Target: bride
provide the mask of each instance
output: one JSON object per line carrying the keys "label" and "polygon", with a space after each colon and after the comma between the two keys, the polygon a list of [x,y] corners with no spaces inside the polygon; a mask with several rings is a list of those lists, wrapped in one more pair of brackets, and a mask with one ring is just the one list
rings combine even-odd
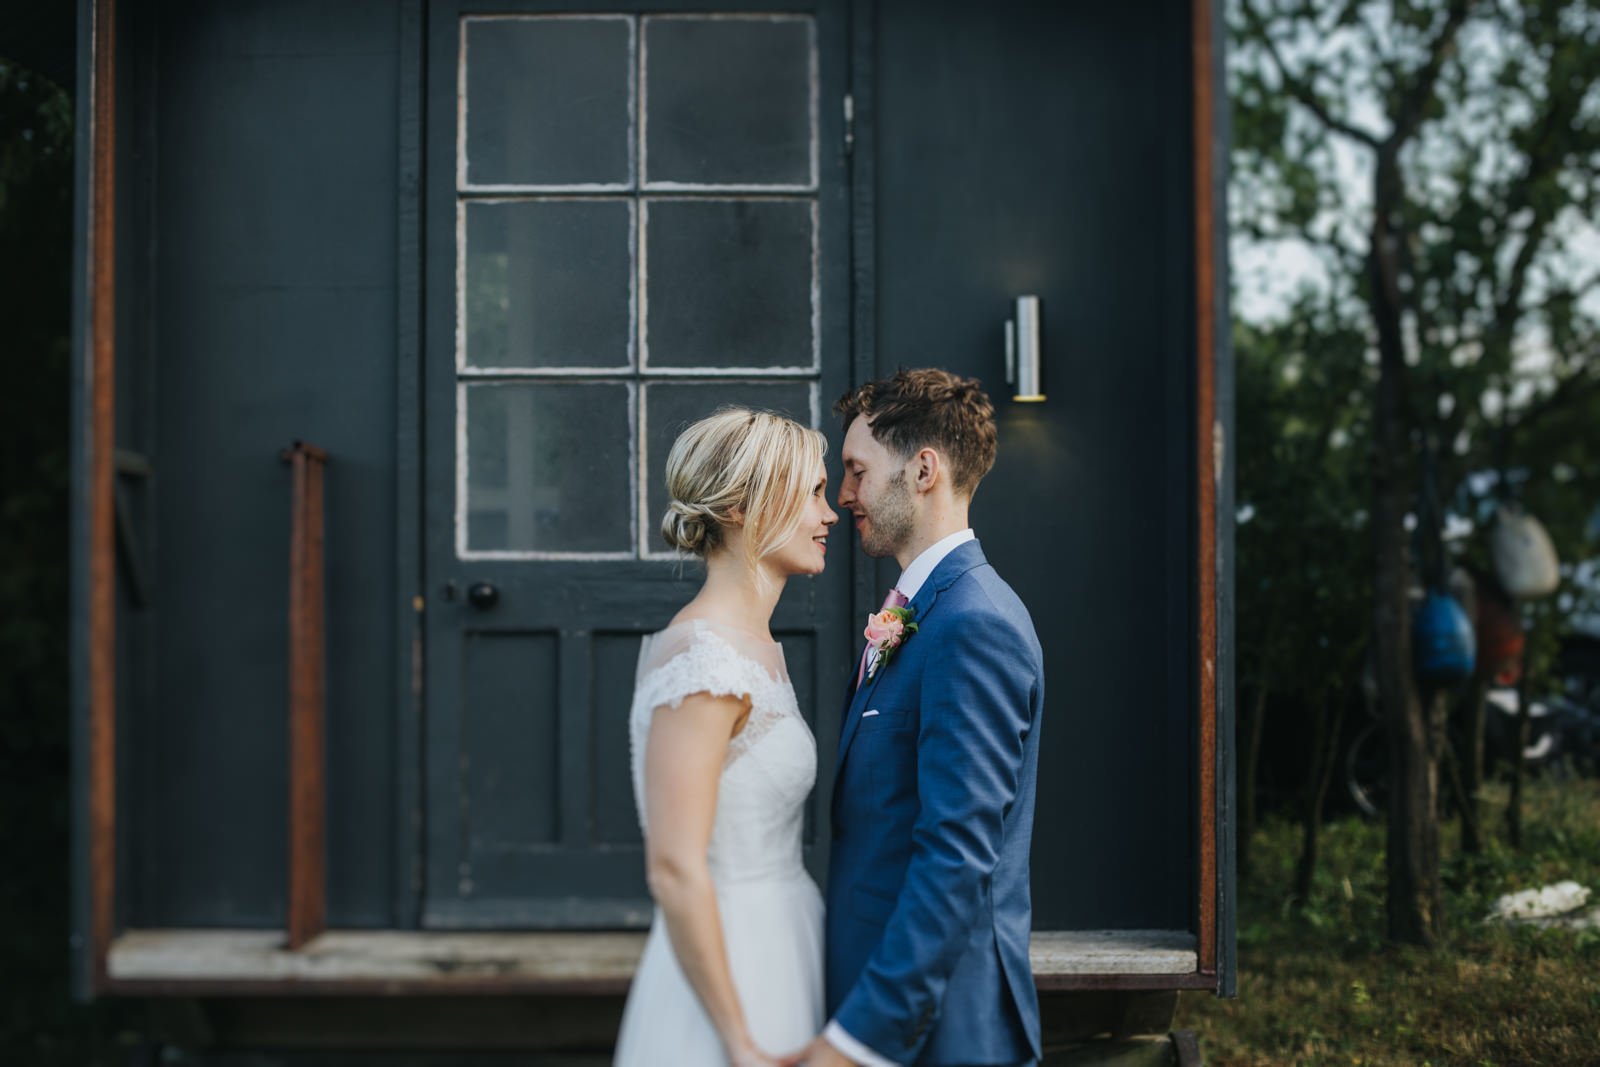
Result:
{"label": "bride", "polygon": [[675,442],[666,465],[671,504],[661,526],[667,544],[705,559],[705,584],[664,630],[644,638],[630,715],[633,785],[646,845],[647,879],[658,909],[624,1011],[614,1062],[620,1067],[661,1065],[761,1067],[806,1044],[823,1026],[822,900],[801,859],[802,807],[816,776],[816,744],[797,707],[779,644],[770,637],[769,622],[787,577],[823,571],[827,536],[837,517],[826,501],[823,435],[779,415],[726,408],[688,428]]}

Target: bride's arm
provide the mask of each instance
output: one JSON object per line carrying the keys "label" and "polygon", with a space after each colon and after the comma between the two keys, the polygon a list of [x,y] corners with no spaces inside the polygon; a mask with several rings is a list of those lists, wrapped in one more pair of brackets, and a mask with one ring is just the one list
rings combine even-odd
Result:
{"label": "bride's arm", "polygon": [[647,834],[647,875],[650,891],[660,907],[676,958],[719,1034],[732,1063],[772,1063],[754,1047],[730,972],[716,897],[707,859],[715,813],[719,778],[732,734],[749,710],[748,702],[731,696],[715,697],[702,693],[687,697],[677,709],[653,715],[645,755],[645,793]]}

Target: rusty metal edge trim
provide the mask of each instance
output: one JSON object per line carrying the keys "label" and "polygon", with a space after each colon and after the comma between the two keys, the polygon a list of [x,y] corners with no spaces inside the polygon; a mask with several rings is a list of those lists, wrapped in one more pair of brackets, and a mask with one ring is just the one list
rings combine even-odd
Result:
{"label": "rusty metal edge trim", "polygon": [[82,826],[86,840],[82,876],[87,885],[87,941],[78,993],[91,998],[108,990],[107,960],[116,920],[116,577],[114,507],[115,469],[115,355],[116,303],[115,270],[116,185],[115,0],[91,0],[79,10],[87,19],[87,71],[79,86],[85,97],[77,113],[87,128],[78,148],[85,152],[81,249],[84,259],[79,312],[84,333],[78,359],[83,377],[79,410],[84,420],[75,439],[84,451],[78,504],[83,512],[82,570],[76,605],[83,613],[85,631],[81,637],[82,713],[85,730],[78,736],[87,779],[81,786],[86,803]]}
{"label": "rusty metal edge trim", "polygon": [[1198,950],[1200,973],[1215,973],[1217,958],[1217,835],[1216,720],[1217,676],[1216,547],[1215,396],[1214,231],[1212,143],[1214,135],[1213,114],[1211,0],[1194,0],[1192,7],[1192,54],[1195,226],[1196,339],[1195,410],[1197,498],[1197,665],[1199,706],[1197,819],[1198,823]]}

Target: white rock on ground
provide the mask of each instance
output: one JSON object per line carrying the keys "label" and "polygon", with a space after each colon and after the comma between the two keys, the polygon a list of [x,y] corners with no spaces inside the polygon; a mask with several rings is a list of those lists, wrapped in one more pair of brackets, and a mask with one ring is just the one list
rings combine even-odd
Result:
{"label": "white rock on ground", "polygon": [[1568,880],[1534,889],[1503,895],[1497,899],[1485,921],[1518,922],[1541,926],[1558,925],[1578,929],[1600,926],[1600,906],[1585,914],[1582,912],[1590,897],[1590,889],[1572,881]]}

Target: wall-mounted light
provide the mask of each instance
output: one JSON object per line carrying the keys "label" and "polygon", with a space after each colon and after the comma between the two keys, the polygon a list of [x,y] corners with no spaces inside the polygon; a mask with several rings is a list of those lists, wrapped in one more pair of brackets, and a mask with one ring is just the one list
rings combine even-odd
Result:
{"label": "wall-mounted light", "polygon": [[1017,402],[1041,402],[1046,399],[1042,383],[1041,327],[1039,297],[1031,295],[1016,297],[1014,317],[1005,323],[1006,353],[1006,379],[1013,389],[1013,400]]}

